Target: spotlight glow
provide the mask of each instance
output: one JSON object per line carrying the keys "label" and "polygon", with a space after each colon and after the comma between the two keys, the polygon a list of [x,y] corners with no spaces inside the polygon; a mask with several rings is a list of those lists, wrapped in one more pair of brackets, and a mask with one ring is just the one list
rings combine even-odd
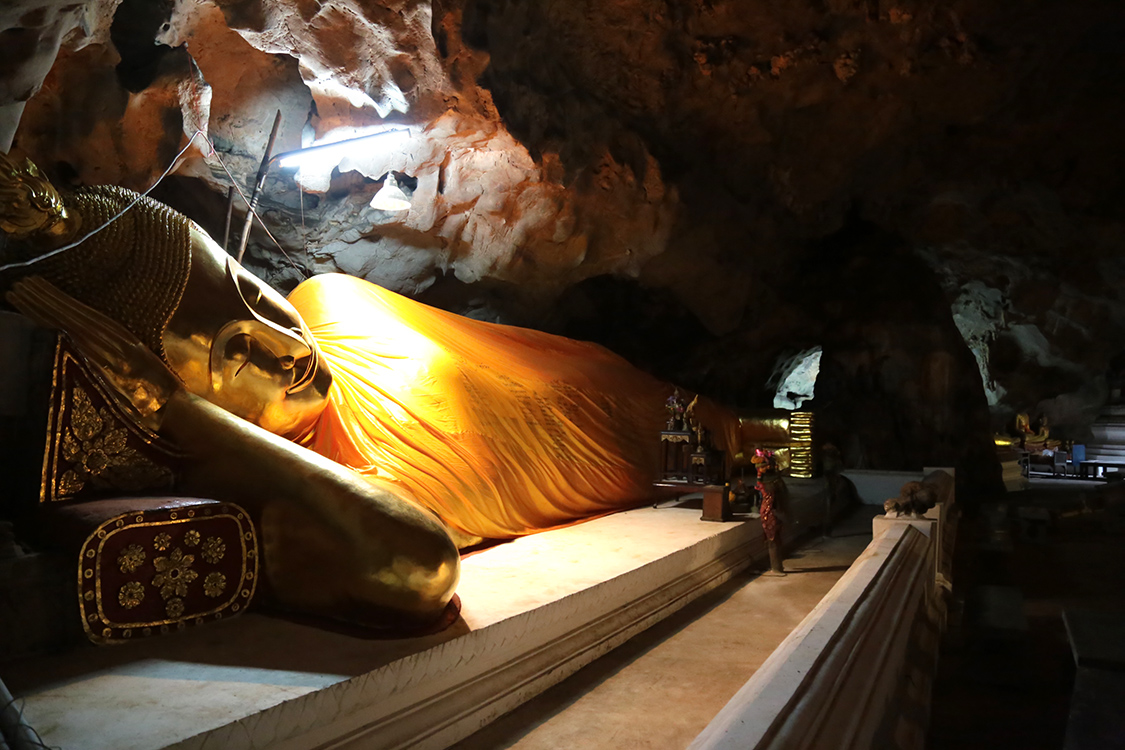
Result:
{"label": "spotlight glow", "polygon": [[411,205],[409,199],[402,190],[389,179],[384,185],[375,195],[372,199],[369,205],[373,208],[385,211],[394,212],[408,210]]}

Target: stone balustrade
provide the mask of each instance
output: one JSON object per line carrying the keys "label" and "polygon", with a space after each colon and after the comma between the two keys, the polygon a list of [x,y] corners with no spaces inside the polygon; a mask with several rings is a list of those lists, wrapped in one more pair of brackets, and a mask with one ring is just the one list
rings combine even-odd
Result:
{"label": "stone balustrade", "polygon": [[723,750],[829,748],[858,750],[923,748],[940,633],[944,625],[945,595],[950,583],[955,512],[952,476],[937,470],[924,479],[937,490],[940,503],[923,518],[875,518],[872,542],[827,595],[776,650],[691,745],[689,750]]}

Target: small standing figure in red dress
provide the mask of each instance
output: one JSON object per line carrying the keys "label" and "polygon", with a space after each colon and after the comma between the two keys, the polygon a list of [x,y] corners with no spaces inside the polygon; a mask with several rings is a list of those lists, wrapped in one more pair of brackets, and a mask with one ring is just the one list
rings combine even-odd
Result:
{"label": "small standing figure in red dress", "polygon": [[755,489],[761,494],[760,517],[769,553],[771,569],[774,573],[785,575],[781,555],[781,542],[782,518],[784,514],[784,505],[787,489],[776,467],[773,451],[756,449],[752,462],[757,469],[758,479]]}

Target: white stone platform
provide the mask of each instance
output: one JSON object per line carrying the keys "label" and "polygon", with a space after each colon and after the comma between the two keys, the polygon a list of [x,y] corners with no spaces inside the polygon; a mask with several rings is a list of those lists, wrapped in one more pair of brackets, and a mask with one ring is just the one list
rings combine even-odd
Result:
{"label": "white stone platform", "polygon": [[[463,604],[462,617],[446,632],[421,638],[385,640],[255,613],[200,629],[116,647],[95,648],[7,665],[0,674],[13,693],[26,700],[25,715],[49,745],[75,750],[106,748],[115,750],[281,748],[443,748],[487,724],[722,582],[765,554],[759,521],[703,522],[697,507],[643,508],[520,539],[466,557],[459,591]],[[818,480],[791,481],[793,528],[820,522],[825,511],[825,486]]]}

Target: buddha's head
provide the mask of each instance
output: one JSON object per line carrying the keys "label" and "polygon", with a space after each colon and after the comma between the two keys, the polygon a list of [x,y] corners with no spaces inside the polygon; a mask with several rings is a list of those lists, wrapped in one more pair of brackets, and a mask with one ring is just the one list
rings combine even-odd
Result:
{"label": "buddha's head", "polygon": [[191,225],[191,268],[180,302],[162,333],[165,360],[190,391],[272,432],[293,438],[306,431],[325,407],[332,376],[298,310],[274,290],[246,270],[215,243],[205,232]]}
{"label": "buddha's head", "polygon": [[[299,313],[279,294],[244,269],[197,226],[165,205],[144,197],[123,216],[76,247],[0,274],[0,288],[24,276],[40,275],[68,294],[121,323],[164,361],[190,391],[276,434],[294,438],[307,430],[325,408],[332,377]],[[115,187],[88,188],[62,199],[29,162],[10,160],[0,156],[0,265],[31,260],[76,238],[78,224],[87,231],[105,222],[136,199],[136,193]]]}

